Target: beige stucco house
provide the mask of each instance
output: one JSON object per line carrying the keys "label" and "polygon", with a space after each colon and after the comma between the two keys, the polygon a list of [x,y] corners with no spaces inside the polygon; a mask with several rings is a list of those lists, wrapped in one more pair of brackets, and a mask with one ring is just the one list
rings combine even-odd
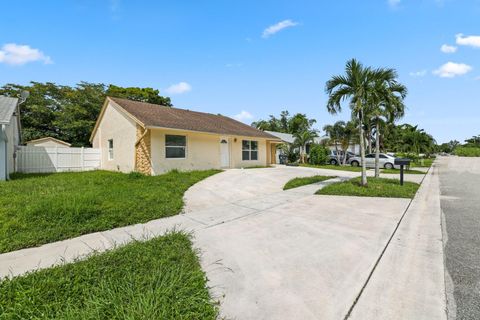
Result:
{"label": "beige stucco house", "polygon": [[67,148],[71,146],[71,144],[61,140],[51,137],[44,137],[38,139],[27,141],[26,144],[27,146],[46,147],[50,147]]}
{"label": "beige stucco house", "polygon": [[282,141],[274,136],[225,116],[167,107],[159,105],[117,98],[107,97],[91,136],[90,140],[94,148],[100,148],[102,152],[101,169],[127,172],[136,171],[151,175],[160,174],[173,169],[186,170],[199,170],[217,168],[237,168],[257,166],[265,166],[275,163],[275,155],[276,145]]}

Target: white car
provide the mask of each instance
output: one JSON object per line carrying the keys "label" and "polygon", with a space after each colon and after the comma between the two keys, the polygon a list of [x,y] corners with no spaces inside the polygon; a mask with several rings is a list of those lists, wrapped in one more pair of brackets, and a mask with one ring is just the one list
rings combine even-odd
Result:
{"label": "white car", "polygon": [[[394,168],[399,170],[400,166],[395,164],[394,165],[395,157],[387,154],[381,153],[380,152],[379,157],[380,168],[388,169],[392,169]],[[366,155],[365,158],[366,163],[366,167],[371,168],[375,168],[375,153],[371,153]],[[361,158],[360,156],[356,156],[349,159],[348,162],[351,165],[357,167],[361,165]]]}

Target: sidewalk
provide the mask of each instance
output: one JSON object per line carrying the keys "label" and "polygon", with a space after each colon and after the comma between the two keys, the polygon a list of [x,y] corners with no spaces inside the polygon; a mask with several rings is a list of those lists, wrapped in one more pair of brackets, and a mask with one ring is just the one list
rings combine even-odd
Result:
{"label": "sidewalk", "polygon": [[440,197],[438,169],[432,167],[411,204],[398,229],[353,309],[349,319],[385,319],[394,320],[413,319],[418,320],[427,319],[438,320],[447,319],[446,310],[443,251],[441,221]]}

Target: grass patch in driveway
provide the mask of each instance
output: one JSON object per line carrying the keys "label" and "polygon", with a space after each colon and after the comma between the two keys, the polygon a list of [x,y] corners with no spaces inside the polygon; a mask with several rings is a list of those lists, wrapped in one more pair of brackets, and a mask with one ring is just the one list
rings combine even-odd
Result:
{"label": "grass patch in driveway", "polygon": [[380,197],[403,198],[413,198],[420,185],[412,182],[404,182],[404,186],[401,186],[399,180],[393,179],[378,178],[368,177],[368,185],[364,187],[360,185],[361,178],[359,177],[347,181],[331,184],[317,191],[316,194],[323,195],[361,196],[364,197]]}
{"label": "grass patch in driveway", "polygon": [[[383,169],[382,168],[381,173],[390,174],[400,174],[400,170],[398,169]],[[410,169],[408,170],[404,170],[404,174],[425,174],[427,173],[419,170]]]}
{"label": "grass patch in driveway", "polygon": [[319,182],[334,178],[336,177],[332,176],[329,176],[315,175],[317,176],[306,177],[302,177],[291,179],[291,180],[287,182],[283,188],[283,190],[286,190],[294,188]]}
{"label": "grass patch in driveway", "polygon": [[217,170],[183,172],[174,171],[158,176],[144,176],[137,173],[127,174],[115,172],[101,171],[70,173],[15,175],[13,180],[0,183],[0,253],[36,246],[50,242],[66,239],[93,232],[102,231],[178,214],[183,206],[183,195],[188,188],[197,182],[218,172]]}
{"label": "grass patch in driveway", "polygon": [[216,319],[217,309],[210,297],[206,285],[206,277],[200,267],[196,253],[192,248],[190,238],[183,233],[175,232],[144,242],[134,242],[120,248],[101,254],[96,254],[85,260],[35,272],[11,279],[0,280],[0,319],[6,319],[212,319]]}
{"label": "grass patch in driveway", "polygon": [[320,165],[304,164],[300,164],[300,166],[304,167],[308,167],[322,169],[336,170],[354,172],[361,172],[363,168],[359,167],[355,167],[347,165],[343,166],[337,165]]}

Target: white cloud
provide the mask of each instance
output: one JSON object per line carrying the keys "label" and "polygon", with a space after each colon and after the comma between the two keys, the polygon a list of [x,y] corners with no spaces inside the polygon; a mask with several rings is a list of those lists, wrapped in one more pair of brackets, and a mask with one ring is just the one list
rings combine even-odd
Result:
{"label": "white cloud", "polygon": [[447,78],[452,78],[458,76],[463,75],[471,71],[472,67],[466,64],[460,63],[448,62],[440,67],[432,73],[440,77]]}
{"label": "white cloud", "polygon": [[476,35],[469,36],[465,36],[461,33],[456,35],[456,43],[459,45],[470,46],[480,48],[480,36],[474,36]]}
{"label": "white cloud", "polygon": [[427,74],[427,70],[420,70],[422,71],[410,72],[409,74],[410,76],[415,77],[423,77]]}
{"label": "white cloud", "polygon": [[180,94],[185,93],[191,91],[192,88],[191,85],[186,82],[180,82],[180,83],[172,85],[165,90],[167,94]]}
{"label": "white cloud", "polygon": [[248,120],[249,120],[253,119],[253,115],[247,111],[243,110],[240,113],[235,115],[234,118],[237,120],[244,122]]}
{"label": "white cloud", "polygon": [[395,8],[399,6],[401,2],[401,0],[388,0],[388,3],[390,7]]}
{"label": "white cloud", "polygon": [[456,52],[458,48],[456,46],[452,46],[445,44],[443,44],[440,49],[443,53],[454,53]]}
{"label": "white cloud", "polygon": [[0,51],[0,63],[3,63],[11,65],[23,65],[30,62],[40,61],[45,64],[49,64],[53,63],[51,59],[38,49],[34,49],[27,45],[20,45],[12,43],[3,45]]}
{"label": "white cloud", "polygon": [[293,21],[289,19],[287,19],[270,26],[263,31],[262,36],[263,38],[267,38],[284,29],[289,27],[293,27],[298,25],[298,23]]}

